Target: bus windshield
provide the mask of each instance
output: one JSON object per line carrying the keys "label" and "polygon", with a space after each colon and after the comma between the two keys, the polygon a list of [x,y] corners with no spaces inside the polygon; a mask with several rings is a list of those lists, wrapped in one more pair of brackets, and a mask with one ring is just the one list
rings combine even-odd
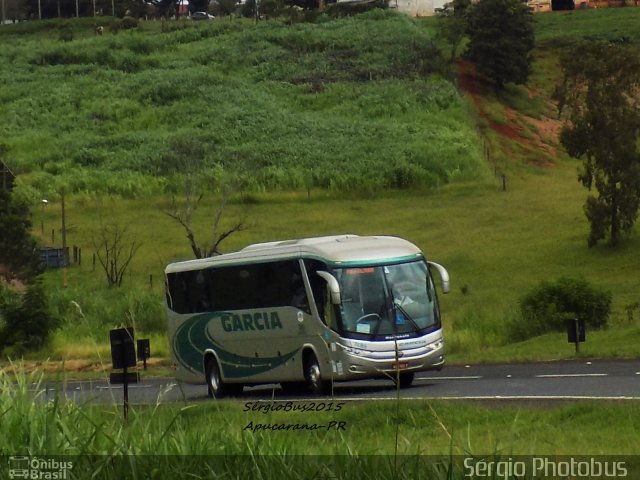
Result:
{"label": "bus windshield", "polygon": [[334,273],[340,285],[341,298],[339,327],[343,336],[355,338],[370,338],[375,337],[390,338],[410,336],[423,333],[440,325],[436,295],[426,264],[423,260],[408,263],[380,266],[335,269]]}

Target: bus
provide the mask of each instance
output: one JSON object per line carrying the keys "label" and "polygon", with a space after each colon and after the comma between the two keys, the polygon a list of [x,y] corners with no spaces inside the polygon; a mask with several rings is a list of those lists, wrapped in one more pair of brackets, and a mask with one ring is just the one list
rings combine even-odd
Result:
{"label": "bus", "polygon": [[401,238],[386,236],[360,236],[347,234],[254,244],[236,252],[207,258],[168,264],[165,271],[169,342],[178,381],[206,383],[209,396],[216,398],[240,394],[244,386],[278,383],[285,389],[305,389],[317,396],[327,394],[335,382],[387,377],[403,388],[412,384],[416,372],[442,369],[446,361],[440,311],[431,270],[440,274],[442,293],[449,292],[449,275],[444,267],[428,260],[418,247]]}

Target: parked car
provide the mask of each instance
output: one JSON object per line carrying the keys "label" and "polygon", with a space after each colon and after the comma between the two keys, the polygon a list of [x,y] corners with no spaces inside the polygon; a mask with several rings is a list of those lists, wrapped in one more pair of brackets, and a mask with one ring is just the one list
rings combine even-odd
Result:
{"label": "parked car", "polygon": [[192,12],[190,18],[193,20],[211,20],[215,18],[216,17],[206,12],[199,11],[197,12]]}

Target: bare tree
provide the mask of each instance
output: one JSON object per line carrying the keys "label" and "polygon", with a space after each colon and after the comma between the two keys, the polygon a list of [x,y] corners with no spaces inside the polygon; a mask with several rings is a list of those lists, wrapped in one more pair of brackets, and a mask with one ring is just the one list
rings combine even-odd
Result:
{"label": "bare tree", "polygon": [[222,228],[221,223],[222,217],[230,195],[230,188],[222,188],[221,198],[211,223],[211,234],[209,242],[205,244],[197,242],[195,235],[192,222],[193,216],[205,194],[195,192],[195,182],[188,181],[186,185],[184,200],[181,205],[178,203],[175,196],[172,197],[170,208],[164,212],[179,223],[184,229],[191,248],[196,258],[204,258],[220,254],[220,244],[231,235],[246,229],[246,223],[241,219],[233,223],[229,228]]}
{"label": "bare tree", "polygon": [[129,238],[128,228],[116,222],[101,225],[100,229],[96,234],[92,236],[92,241],[98,261],[102,267],[107,279],[109,287],[114,286],[121,286],[125,273],[141,244]]}

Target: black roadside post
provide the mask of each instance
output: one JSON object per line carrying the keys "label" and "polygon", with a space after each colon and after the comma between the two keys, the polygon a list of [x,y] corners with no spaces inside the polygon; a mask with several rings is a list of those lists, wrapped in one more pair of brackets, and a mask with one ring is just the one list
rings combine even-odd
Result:
{"label": "black roadside post", "polygon": [[143,368],[145,372],[147,370],[147,366],[146,361],[150,356],[150,339],[140,339],[136,341],[137,347],[137,359],[143,362]]}
{"label": "black roadside post", "polygon": [[128,383],[137,383],[138,378],[136,373],[130,374],[126,369],[136,366],[136,356],[134,340],[134,330],[132,326],[127,328],[115,329],[110,331],[110,337],[112,360],[112,365],[114,370],[123,369],[122,373],[113,371],[110,375],[110,384],[123,384],[123,411],[125,423],[128,422]]}
{"label": "black roadside post", "polygon": [[579,353],[579,344],[586,341],[585,323],[584,319],[573,318],[575,319],[567,319],[566,324],[568,343],[575,343],[575,347],[576,353]]}

